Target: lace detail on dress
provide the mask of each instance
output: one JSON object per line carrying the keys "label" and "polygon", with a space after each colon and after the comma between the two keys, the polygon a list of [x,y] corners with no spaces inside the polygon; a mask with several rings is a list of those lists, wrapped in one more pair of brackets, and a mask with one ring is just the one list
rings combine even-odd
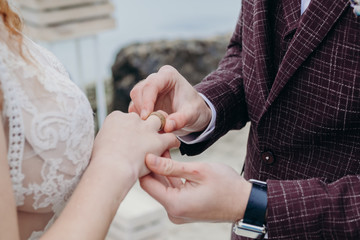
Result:
{"label": "lace detail on dress", "polygon": [[[0,35],[0,82],[4,97],[4,109],[3,113],[4,123],[8,123],[8,160],[11,171],[11,177],[17,206],[33,212],[38,210],[54,212],[54,216],[46,228],[50,227],[52,223],[58,216],[77,185],[83,172],[89,163],[94,137],[94,125],[92,109],[86,97],[76,85],[70,81],[69,76],[62,64],[50,53],[24,36],[25,57],[29,62],[25,60],[6,44],[7,38]],[[43,232],[34,232],[29,239],[38,239]]]}
{"label": "lace detail on dress", "polygon": [[[0,79],[1,87],[2,85],[4,99],[7,99],[7,104],[4,105],[4,109],[3,113],[4,117],[10,119],[9,129],[8,152],[8,160],[10,169],[10,173],[13,186],[15,192],[16,202],[23,205],[24,199],[24,195],[25,191],[22,185],[22,183],[24,176],[21,170],[21,160],[23,155],[24,143],[24,136],[23,121],[22,117],[21,110],[16,103],[16,90],[15,82],[9,81],[4,81],[4,79],[10,79],[10,76],[7,72],[4,65],[0,63],[0,71],[4,74]],[[3,54],[1,46],[0,48],[0,55]]]}

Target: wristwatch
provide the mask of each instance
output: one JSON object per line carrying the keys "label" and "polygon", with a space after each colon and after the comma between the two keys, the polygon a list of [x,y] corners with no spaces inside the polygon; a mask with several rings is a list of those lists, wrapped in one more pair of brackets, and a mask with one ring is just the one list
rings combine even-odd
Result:
{"label": "wristwatch", "polygon": [[245,211],[244,218],[238,221],[234,224],[233,231],[236,235],[242,236],[254,239],[263,239],[267,231],[265,223],[266,223],[265,217],[267,208],[267,186],[266,182],[263,182],[251,179],[252,187],[250,195],[247,206]]}

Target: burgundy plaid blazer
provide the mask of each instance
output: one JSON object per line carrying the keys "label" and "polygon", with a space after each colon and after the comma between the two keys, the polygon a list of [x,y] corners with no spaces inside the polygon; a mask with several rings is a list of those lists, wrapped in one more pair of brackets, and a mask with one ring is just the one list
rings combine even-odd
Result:
{"label": "burgundy plaid blazer", "polygon": [[[200,153],[231,129],[238,129],[251,122],[245,165],[245,178],[252,178],[268,182],[268,215],[267,222],[269,239],[360,239],[360,17],[356,17],[353,13],[348,0],[312,0],[306,11],[300,15],[300,0],[243,0],[239,20],[225,56],[219,65],[218,69],[205,78],[196,88],[211,100],[217,110],[216,129],[211,139],[202,143],[191,145],[182,144],[181,149],[182,153],[193,155]],[[240,239],[233,235],[232,239]]]}

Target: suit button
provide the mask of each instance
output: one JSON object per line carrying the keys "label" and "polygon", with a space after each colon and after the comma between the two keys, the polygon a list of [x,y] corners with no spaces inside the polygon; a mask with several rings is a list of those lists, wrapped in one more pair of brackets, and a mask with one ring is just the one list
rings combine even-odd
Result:
{"label": "suit button", "polygon": [[264,163],[269,165],[274,163],[275,159],[273,153],[270,151],[266,151],[261,153],[261,158]]}

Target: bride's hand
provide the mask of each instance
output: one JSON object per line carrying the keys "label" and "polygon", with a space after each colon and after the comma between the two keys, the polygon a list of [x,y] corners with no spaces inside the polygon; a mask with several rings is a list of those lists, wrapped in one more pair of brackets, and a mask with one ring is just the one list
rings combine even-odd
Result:
{"label": "bride's hand", "polygon": [[144,163],[146,155],[150,153],[160,156],[164,154],[171,148],[179,147],[180,144],[175,135],[168,133],[158,133],[161,123],[159,117],[155,116],[151,116],[145,121],[140,118],[137,114],[133,113],[126,114],[119,111],[115,111],[108,115],[95,139],[92,157],[93,162],[97,161],[101,164],[110,164],[119,175],[123,171],[132,171],[134,179],[136,179],[149,173],[149,172]]}

